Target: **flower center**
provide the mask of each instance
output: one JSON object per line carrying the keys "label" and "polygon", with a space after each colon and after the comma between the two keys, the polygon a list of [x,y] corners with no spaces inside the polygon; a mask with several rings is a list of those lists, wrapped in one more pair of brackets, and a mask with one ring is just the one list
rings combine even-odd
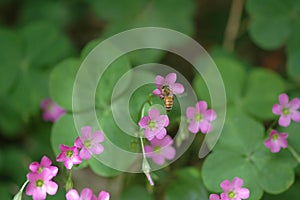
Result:
{"label": "flower center", "polygon": [[48,111],[51,111],[53,106],[52,105],[50,102],[46,107],[47,112]]}
{"label": "flower center", "polygon": [[228,197],[231,199],[235,198],[236,197],[236,193],[233,191],[229,191],[228,193]]}
{"label": "flower center", "polygon": [[38,188],[43,187],[44,183],[44,181],[40,179],[39,178],[36,182],[36,187],[40,187]]}
{"label": "flower center", "polygon": [[283,108],[282,111],[283,115],[289,115],[290,113],[290,109],[288,108]]}
{"label": "flower center", "polygon": [[41,173],[43,171],[44,167],[42,167],[42,166],[38,168],[38,173]]}
{"label": "flower center", "polygon": [[279,136],[278,134],[274,134],[273,136],[272,134],[272,140],[278,140]]}
{"label": "flower center", "polygon": [[155,146],[154,148],[154,152],[158,154],[161,152],[161,147],[159,146]]}
{"label": "flower center", "polygon": [[75,153],[71,150],[67,150],[66,152],[66,156],[69,158],[71,158],[73,155]]}
{"label": "flower center", "polygon": [[87,149],[90,148],[91,148],[92,144],[91,140],[88,139],[84,141],[84,145]]}
{"label": "flower center", "polygon": [[199,113],[196,113],[194,117],[195,121],[198,122],[202,121],[203,117],[203,115]]}
{"label": "flower center", "polygon": [[156,127],[156,122],[154,120],[150,120],[148,124],[148,128],[152,130],[153,129]]}

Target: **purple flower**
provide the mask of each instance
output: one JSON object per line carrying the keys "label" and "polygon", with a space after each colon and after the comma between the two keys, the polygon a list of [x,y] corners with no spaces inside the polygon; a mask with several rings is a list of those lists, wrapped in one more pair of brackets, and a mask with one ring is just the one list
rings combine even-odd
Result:
{"label": "purple flower", "polygon": [[105,141],[104,140],[104,135],[102,131],[100,130],[93,133],[95,134],[92,134],[92,127],[89,126],[81,127],[82,137],[77,137],[75,141],[75,146],[79,148],[81,148],[80,154],[80,158],[87,160],[91,158],[92,154],[100,154],[102,153],[104,149],[102,145],[98,143]]}
{"label": "purple flower", "polygon": [[287,94],[283,93],[284,94],[279,95],[279,103],[281,104],[274,104],[273,109],[272,107],[272,112],[277,115],[280,115],[279,121],[279,125],[282,126],[286,127],[290,125],[291,119],[295,121],[296,122],[300,122],[300,113],[298,110],[300,107],[300,99],[298,98],[296,98],[292,99],[289,103],[289,98]]}
{"label": "purple flower", "polygon": [[209,200],[221,200],[219,196],[220,195],[214,194],[212,194],[209,196]]}
{"label": "purple flower", "polygon": [[149,140],[151,140],[154,138],[161,139],[165,137],[167,133],[165,127],[167,127],[169,123],[169,119],[167,115],[160,115],[160,111],[155,109],[149,109],[148,114],[148,116],[144,116],[139,122],[139,125],[140,127],[145,129],[144,133],[146,138]]}
{"label": "purple flower", "polygon": [[109,200],[110,198],[110,194],[109,193],[105,191],[101,191],[98,196],[98,198],[94,195],[92,200]]}
{"label": "purple flower", "polygon": [[58,168],[55,166],[51,166],[52,162],[47,156],[43,156],[40,163],[36,162],[32,162],[29,167],[29,169],[33,172],[41,173],[45,168],[49,169],[52,175],[52,177],[55,177],[56,176],[58,172]]}
{"label": "purple flower", "polygon": [[93,196],[93,194],[92,190],[88,188],[84,188],[81,192],[79,196],[78,192],[74,189],[72,189],[67,192],[66,196],[66,200],[92,200]]}
{"label": "purple flower", "polygon": [[73,164],[80,164],[82,161],[78,154],[79,149],[75,146],[69,147],[62,144],[60,146],[61,153],[57,156],[56,161],[59,162],[64,162],[64,166],[68,169],[71,169],[73,166]]}
{"label": "purple flower", "polygon": [[177,78],[177,75],[174,73],[169,73],[165,78],[159,75],[155,77],[155,82],[157,89],[156,88],[153,92],[154,95],[161,97],[159,98],[163,98],[162,91],[162,86],[170,86],[168,87],[172,90],[173,94],[180,94],[184,92],[184,88],[182,84],[178,83],[175,83]]}
{"label": "purple flower", "polygon": [[232,182],[232,184],[229,180],[225,180],[220,184],[221,188],[225,191],[222,193],[221,194],[221,199],[224,200],[235,200],[248,199],[250,195],[250,193],[249,189],[246,188],[242,188],[243,184],[243,180],[241,178],[235,177]]}
{"label": "purple flower", "polygon": [[54,122],[60,118],[64,113],[65,115],[65,110],[58,105],[53,101],[51,99],[47,98],[48,99],[44,99],[41,103],[41,107],[43,111],[43,119],[46,121],[50,121]]}
{"label": "purple flower", "polygon": [[47,192],[49,195],[53,195],[56,194],[58,187],[58,185],[50,179],[54,178],[53,177],[52,171],[47,168],[46,168],[39,173],[35,172],[32,172],[27,174],[27,178],[29,181],[29,183],[26,188],[26,195],[31,196],[32,196],[33,200],[42,200],[46,199]]}
{"label": "purple flower", "polygon": [[288,135],[287,133],[278,133],[277,130],[272,130],[270,133],[269,137],[268,139],[264,141],[264,145],[271,150],[271,152],[275,153],[280,151],[281,148],[286,148],[288,145],[287,139]]}
{"label": "purple flower", "polygon": [[188,107],[186,111],[186,115],[187,117],[190,121],[189,128],[188,126],[189,131],[195,134],[199,132],[200,129],[201,131],[201,132],[205,134],[211,131],[212,127],[210,122],[216,119],[216,115],[215,111],[211,109],[209,110],[207,110],[207,103],[204,101],[199,101],[198,103],[197,101],[196,107]]}
{"label": "purple flower", "polygon": [[164,164],[166,159],[168,160],[172,160],[175,156],[176,155],[176,151],[174,147],[172,146],[173,142],[172,138],[168,135],[167,136],[160,140],[156,138],[155,138],[149,142],[151,142],[151,146],[147,145],[144,147],[147,159],[148,158],[152,158],[154,163],[159,164],[157,165],[162,165]]}

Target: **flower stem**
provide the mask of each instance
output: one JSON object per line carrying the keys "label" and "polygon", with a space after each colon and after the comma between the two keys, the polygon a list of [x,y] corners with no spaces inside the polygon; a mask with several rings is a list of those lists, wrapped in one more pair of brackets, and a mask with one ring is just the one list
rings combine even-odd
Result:
{"label": "flower stem", "polygon": [[275,125],[276,125],[278,120],[276,120],[278,119],[274,120],[267,130],[266,132],[267,136],[271,131]]}
{"label": "flower stem", "polygon": [[66,190],[67,191],[68,191],[73,188],[72,173],[72,168],[69,172],[67,181],[65,186]]}
{"label": "flower stem", "polygon": [[300,156],[296,151],[291,145],[288,145],[288,149],[298,163],[300,163]]}

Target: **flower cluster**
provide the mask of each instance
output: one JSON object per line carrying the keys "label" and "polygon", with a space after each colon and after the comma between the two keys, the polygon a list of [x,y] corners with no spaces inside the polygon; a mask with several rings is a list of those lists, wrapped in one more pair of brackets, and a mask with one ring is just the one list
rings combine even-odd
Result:
{"label": "flower cluster", "polygon": [[[293,98],[290,102],[287,94],[284,93],[279,95],[279,104],[274,104],[272,111],[275,115],[279,115],[280,116],[278,122],[279,126],[285,127],[289,126],[292,120],[296,122],[300,122],[300,113],[298,110],[300,107],[300,99],[298,98]],[[272,129],[269,134],[269,137],[264,141],[264,145],[271,150],[272,153],[276,153],[280,151],[281,148],[287,148],[288,144],[287,137],[288,139],[288,133],[279,133],[276,129]]]}
{"label": "flower cluster", "polygon": [[79,164],[83,161],[81,160],[83,159],[87,160],[91,158],[92,154],[100,154],[102,153],[104,149],[102,145],[99,143],[104,141],[104,133],[100,130],[93,133],[92,132],[92,127],[88,126],[86,126],[81,128],[82,137],[77,137],[75,141],[74,146],[70,147],[62,144],[60,146],[61,153],[57,156],[56,160],[59,162],[64,162],[64,164],[67,169],[71,169],[72,168],[74,164]]}
{"label": "flower cluster", "polygon": [[92,190],[88,188],[84,188],[79,195],[77,191],[74,189],[69,190],[66,195],[66,200],[108,200],[110,199],[110,195],[109,193],[105,191],[101,191],[98,196],[97,198],[97,196],[93,194]]}
{"label": "flower cluster", "polygon": [[250,193],[249,189],[245,188],[242,188],[243,184],[243,180],[241,178],[237,177],[233,178],[232,182],[228,181],[230,180],[224,180],[220,185],[220,186],[223,190],[223,191],[220,195],[220,196],[216,194],[211,194],[209,198],[211,200],[235,200],[248,199],[250,195]]}
{"label": "flower cluster", "polygon": [[41,103],[41,107],[43,111],[43,119],[46,121],[50,121],[54,122],[58,120],[64,113],[65,115],[65,110],[55,103],[55,102],[48,98],[45,98]]}
{"label": "flower cluster", "polygon": [[29,181],[29,183],[26,188],[26,193],[28,196],[32,196],[33,200],[42,200],[46,199],[46,194],[52,195],[56,194],[57,190],[58,190],[58,186],[52,179],[56,176],[58,172],[58,168],[54,166],[52,166],[52,162],[48,157],[44,156],[41,160],[41,162],[40,163],[36,162],[31,163],[29,167],[30,171],[32,171],[27,174],[27,178]]}

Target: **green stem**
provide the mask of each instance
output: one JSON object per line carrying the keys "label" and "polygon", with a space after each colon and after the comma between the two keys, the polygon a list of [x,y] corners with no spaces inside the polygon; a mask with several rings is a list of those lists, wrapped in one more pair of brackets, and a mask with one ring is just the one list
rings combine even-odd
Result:
{"label": "green stem", "polygon": [[300,156],[292,146],[288,145],[288,149],[298,163],[300,163]]}
{"label": "green stem", "polygon": [[68,191],[73,188],[72,173],[72,168],[69,172],[67,181],[65,186],[66,190],[67,191]]}
{"label": "green stem", "polygon": [[267,136],[271,131],[275,125],[276,125],[278,120],[276,120],[278,119],[274,120],[267,130],[266,132]]}

